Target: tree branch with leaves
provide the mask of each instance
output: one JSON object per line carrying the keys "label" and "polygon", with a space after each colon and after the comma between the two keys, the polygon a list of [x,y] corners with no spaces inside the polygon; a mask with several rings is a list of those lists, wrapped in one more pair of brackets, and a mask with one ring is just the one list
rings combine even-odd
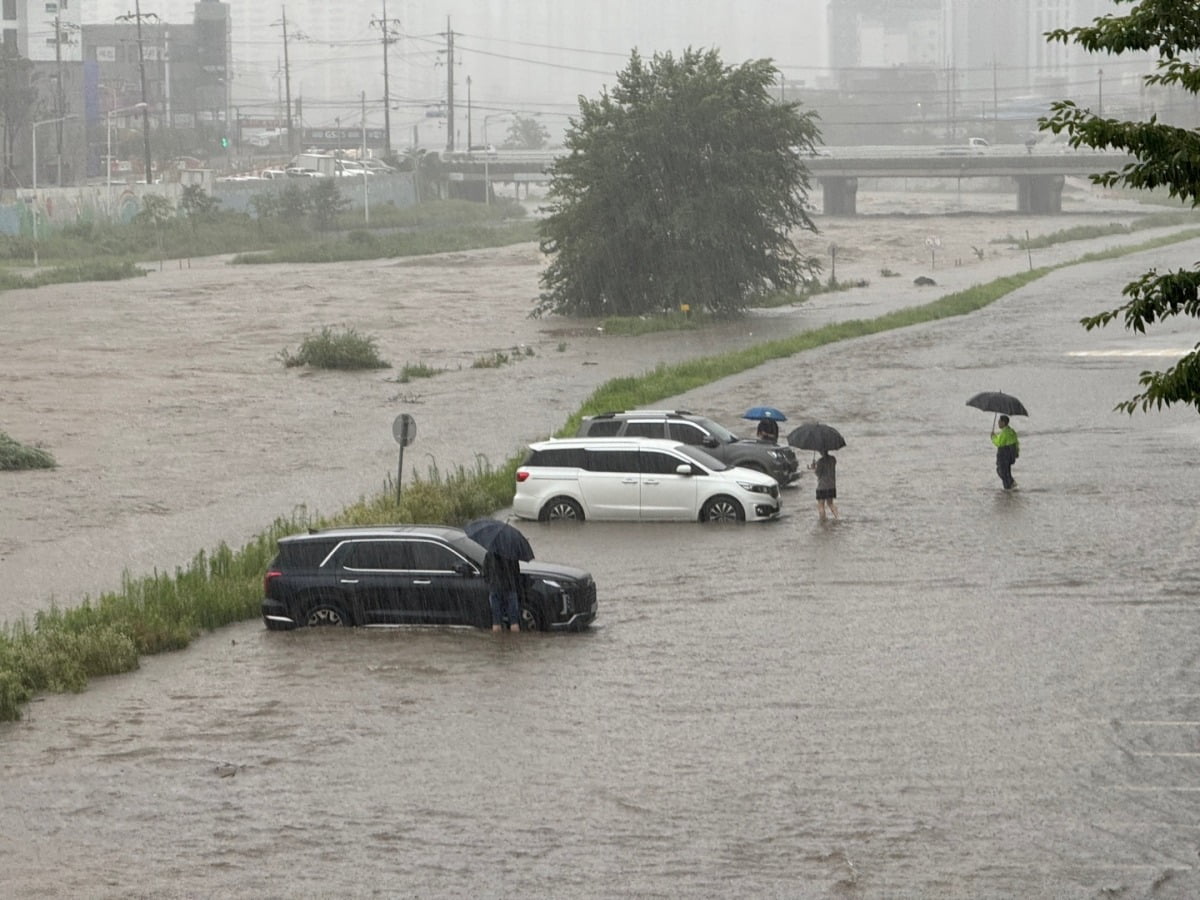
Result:
{"label": "tree branch with leaves", "polygon": [[[1039,120],[1040,129],[1068,135],[1070,146],[1124,150],[1136,159],[1121,169],[1092,175],[1092,181],[1100,186],[1165,191],[1172,197],[1195,207],[1200,199],[1200,131],[1160,122],[1155,114],[1144,122],[1102,117],[1068,99],[1053,103],[1050,116]],[[1116,55],[1147,51],[1158,55],[1153,69],[1141,79],[1146,86],[1178,87],[1193,95],[1200,94],[1200,71],[1194,57],[1200,49],[1200,20],[1194,0],[1114,0],[1115,4],[1132,6],[1127,15],[1096,18],[1090,25],[1050,31],[1047,40],[1076,44],[1091,52]],[[1089,331],[1121,318],[1127,330],[1145,334],[1147,327],[1178,315],[1200,317],[1200,272],[1193,268],[1161,273],[1153,269],[1123,288],[1124,304],[1081,320],[1081,324]],[[1184,404],[1200,409],[1200,343],[1166,371],[1143,371],[1138,378],[1143,390],[1115,408],[1130,413]]]}

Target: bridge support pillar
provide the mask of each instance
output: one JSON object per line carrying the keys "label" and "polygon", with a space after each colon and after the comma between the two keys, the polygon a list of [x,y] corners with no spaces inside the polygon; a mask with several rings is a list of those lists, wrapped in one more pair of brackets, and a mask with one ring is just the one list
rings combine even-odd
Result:
{"label": "bridge support pillar", "polygon": [[1026,175],[1014,177],[1017,184],[1017,210],[1024,213],[1039,214],[1058,214],[1062,212],[1062,191],[1065,180],[1063,175]]}
{"label": "bridge support pillar", "polygon": [[821,177],[820,182],[823,193],[823,213],[829,215],[855,215],[858,184],[858,177]]}

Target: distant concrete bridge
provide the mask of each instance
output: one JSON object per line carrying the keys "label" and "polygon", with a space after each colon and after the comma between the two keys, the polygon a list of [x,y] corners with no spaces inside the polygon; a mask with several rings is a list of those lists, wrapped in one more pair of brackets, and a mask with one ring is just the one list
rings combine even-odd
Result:
{"label": "distant concrete bridge", "polygon": [[[1136,160],[1128,154],[1054,148],[1047,150],[1021,145],[1004,145],[981,149],[964,146],[941,147],[887,146],[821,148],[820,153],[804,160],[813,180],[821,186],[823,197],[822,211],[828,215],[854,215],[860,178],[897,179],[926,178],[954,179],[975,178],[1011,178],[1015,184],[1016,211],[1034,214],[1056,214],[1062,212],[1062,190],[1066,177],[1085,177],[1098,172],[1118,170]],[[488,182],[546,182],[551,178],[548,171],[559,154],[548,151],[496,151],[488,155],[480,152],[443,155],[443,163],[450,181],[465,182],[470,196],[476,183],[481,199]]]}

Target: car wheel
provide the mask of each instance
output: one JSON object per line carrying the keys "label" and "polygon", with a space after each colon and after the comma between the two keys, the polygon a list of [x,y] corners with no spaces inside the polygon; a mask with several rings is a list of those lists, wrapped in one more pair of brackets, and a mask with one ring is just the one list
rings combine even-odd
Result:
{"label": "car wheel", "polygon": [[304,621],[305,625],[311,627],[334,626],[347,626],[351,623],[345,613],[335,605],[327,603],[321,603],[308,610]]}
{"label": "car wheel", "polygon": [[555,521],[583,521],[585,516],[579,504],[570,498],[566,497],[556,497],[544,505],[539,514],[539,520],[544,522]]}
{"label": "car wheel", "polygon": [[519,622],[522,631],[542,631],[544,628],[544,620],[539,610],[527,606],[523,605],[520,607]]}
{"label": "car wheel", "polygon": [[745,513],[738,501],[728,496],[720,495],[711,498],[705,503],[701,511],[701,521],[708,522],[740,522],[745,520]]}

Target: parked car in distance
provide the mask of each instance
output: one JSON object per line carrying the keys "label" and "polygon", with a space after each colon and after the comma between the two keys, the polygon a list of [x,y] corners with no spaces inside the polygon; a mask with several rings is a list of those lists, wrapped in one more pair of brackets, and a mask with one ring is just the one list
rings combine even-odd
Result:
{"label": "parked car in distance", "polygon": [[[321,530],[280,538],[277,553],[264,575],[261,611],[268,630],[287,630],[302,626],[345,626],[452,625],[491,628],[489,589],[483,574],[485,550],[458,528],[435,525],[383,525]],[[521,563],[520,622],[522,630],[583,630],[594,620],[597,610],[596,586],[591,574],[581,569],[537,560]]]}
{"label": "parked car in distance", "polygon": [[513,511],[518,517],[546,521],[566,520],[685,521],[760,521],[775,518],[780,512],[780,488],[774,477],[746,468],[729,466],[709,454],[704,448],[666,439],[589,437],[560,439],[534,443],[517,469]]}
{"label": "parked car in distance", "polygon": [[970,137],[964,144],[941,147],[938,151],[938,155],[947,156],[970,156],[987,154],[991,148],[990,143],[982,137]]}
{"label": "parked car in distance", "polygon": [[785,486],[800,478],[800,470],[794,450],[790,447],[741,438],[712,419],[683,410],[634,410],[604,413],[584,418],[577,432],[578,437],[648,437],[666,439],[702,447],[712,456],[728,465],[749,468],[773,476],[779,484]]}

